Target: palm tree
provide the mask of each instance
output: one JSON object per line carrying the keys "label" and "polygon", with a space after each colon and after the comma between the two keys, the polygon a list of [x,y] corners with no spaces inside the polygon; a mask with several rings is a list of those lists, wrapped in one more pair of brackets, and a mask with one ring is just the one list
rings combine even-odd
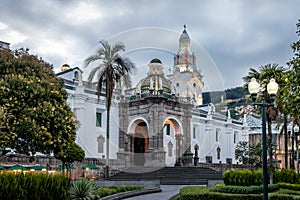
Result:
{"label": "palm tree", "polygon": [[[252,68],[250,70],[247,76],[243,77],[243,79],[245,83],[244,87],[247,88],[249,83],[252,78],[256,78],[262,85],[266,86],[271,78],[274,78],[278,84],[280,89],[284,84],[283,75],[286,70],[284,67],[280,66],[277,64],[269,64],[261,66],[260,66],[258,71]],[[268,137],[268,144],[270,148],[271,146],[272,148],[272,120],[276,119],[277,113],[277,109],[283,113],[284,114],[283,110],[283,106],[284,106],[281,100],[281,98],[276,98],[276,102],[277,108],[269,107],[267,109],[267,115]],[[266,87],[264,87],[263,96],[266,102],[271,103],[270,98]],[[272,153],[273,149],[269,148],[269,153],[270,163],[272,160]],[[285,142],[287,145],[287,137],[285,137]],[[285,150],[285,154],[287,155],[287,147]],[[286,131],[285,136],[287,136],[287,132]],[[286,159],[286,164],[287,162],[287,157]]]}
{"label": "palm tree", "polygon": [[100,95],[103,87],[105,91],[106,101],[107,117],[106,136],[106,172],[105,174],[106,178],[109,178],[109,141],[110,115],[110,111],[113,95],[113,91],[116,85],[123,83],[125,87],[130,87],[131,81],[129,74],[135,66],[129,58],[120,56],[120,52],[125,51],[125,47],[122,43],[118,43],[111,45],[106,41],[100,41],[101,47],[97,50],[96,54],[89,56],[85,61],[84,66],[87,67],[92,63],[95,63],[96,65],[91,71],[88,78],[89,82],[92,82],[96,74],[97,80],[97,85],[98,99]]}

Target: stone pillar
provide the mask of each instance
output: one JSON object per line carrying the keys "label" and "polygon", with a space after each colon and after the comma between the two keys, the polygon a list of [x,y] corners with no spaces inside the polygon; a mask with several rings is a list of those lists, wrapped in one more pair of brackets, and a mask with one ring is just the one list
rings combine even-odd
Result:
{"label": "stone pillar", "polygon": [[182,149],[181,151],[182,143],[182,135],[178,134],[175,135],[176,143],[176,159],[175,166],[181,166],[181,159],[182,151],[181,153]]}
{"label": "stone pillar", "polygon": [[128,126],[128,103],[124,101],[120,101],[119,106],[119,147],[120,149],[124,149],[125,143],[125,139]]}
{"label": "stone pillar", "polygon": [[185,167],[186,166],[192,166],[193,162],[193,155],[191,152],[191,123],[190,125],[191,119],[191,110],[193,106],[192,104],[185,104],[184,107],[184,112],[182,120],[184,140],[183,143],[183,147],[185,152],[184,155],[184,159],[183,159]]}
{"label": "stone pillar", "polygon": [[198,154],[199,145],[198,147],[197,143],[194,147],[195,152],[194,161],[194,166],[197,166],[198,164],[199,159]]}

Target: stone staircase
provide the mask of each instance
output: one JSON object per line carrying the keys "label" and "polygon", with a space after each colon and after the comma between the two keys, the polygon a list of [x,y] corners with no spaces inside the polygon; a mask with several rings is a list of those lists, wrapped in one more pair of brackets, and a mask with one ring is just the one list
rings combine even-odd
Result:
{"label": "stone staircase", "polygon": [[160,168],[139,166],[135,166],[129,168],[125,171],[120,172],[120,173],[110,178],[110,180],[128,181],[155,180],[160,180],[161,185],[208,185],[208,180],[222,180],[222,172],[215,171],[211,169],[207,168],[197,167],[166,167]]}

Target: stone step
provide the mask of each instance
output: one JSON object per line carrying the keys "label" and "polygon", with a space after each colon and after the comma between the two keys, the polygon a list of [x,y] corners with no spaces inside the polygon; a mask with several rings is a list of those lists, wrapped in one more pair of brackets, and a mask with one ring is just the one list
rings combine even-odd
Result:
{"label": "stone step", "polygon": [[[161,184],[182,185],[207,185],[208,180],[222,180],[222,173],[213,170],[208,168],[192,167],[166,167],[162,168],[144,167],[138,166],[140,167],[132,167],[125,171],[127,172],[122,172],[110,178],[112,180],[160,180]],[[139,171],[136,173],[134,172]]]}

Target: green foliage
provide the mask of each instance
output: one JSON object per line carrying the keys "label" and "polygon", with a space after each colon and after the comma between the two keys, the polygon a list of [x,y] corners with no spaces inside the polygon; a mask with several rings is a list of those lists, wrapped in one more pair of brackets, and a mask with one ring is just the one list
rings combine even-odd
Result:
{"label": "green foliage", "polygon": [[57,78],[52,70],[51,65],[36,57],[25,52],[19,52],[15,53],[5,50],[0,50],[0,97],[1,116],[0,125],[2,126],[0,134],[0,149],[10,149],[16,152],[29,155],[33,155],[37,152],[48,154],[56,150],[67,147],[69,143],[75,140],[76,132],[76,122],[72,112],[66,101],[67,94],[63,86],[63,82]]}
{"label": "green foliage", "polygon": [[178,199],[183,200],[200,200],[198,199],[205,200],[222,200],[220,199],[229,200],[241,200],[239,199],[248,200],[253,200],[262,199],[262,194],[231,194],[216,192],[214,189],[202,186],[188,186],[180,189],[180,194],[179,192],[180,198]]}
{"label": "green foliage", "polygon": [[[286,113],[291,115],[296,121],[299,119],[300,101],[300,95],[299,97],[300,91],[299,85],[300,79],[300,40],[299,40],[295,42],[291,45],[291,46],[293,50],[294,54],[291,60],[288,64],[290,68],[290,70],[284,74],[284,80],[285,82],[282,88],[281,87],[282,94],[280,97],[281,101],[283,101],[286,105],[284,109]],[[300,20],[298,20],[297,27],[297,33],[299,37],[300,35]]]}
{"label": "green foliage", "polygon": [[253,146],[249,146],[247,141],[240,141],[237,145],[235,149],[235,158],[237,159],[244,164],[248,164],[252,165],[256,167],[261,167],[262,157],[262,147],[261,143],[257,143],[257,144]]}
{"label": "green foliage", "polygon": [[289,195],[291,194],[286,194],[280,192],[272,194],[270,199],[273,200],[299,200],[300,198],[299,196]]}
{"label": "green foliage", "polygon": [[300,191],[300,184],[296,184],[284,183],[281,182],[280,184],[279,182],[280,188],[292,190],[296,190]]}
{"label": "green foliage", "polygon": [[79,145],[78,146],[75,142],[71,142],[65,149],[58,148],[59,151],[55,152],[55,158],[59,159],[64,163],[70,164],[74,162],[75,161],[81,162],[84,158],[85,157],[85,153]]}
{"label": "green foliage", "polygon": [[[216,187],[216,191],[224,193],[241,194],[258,194],[263,193],[263,186],[232,186],[228,185],[230,186],[225,186],[217,188]],[[269,184],[268,187],[268,192],[272,192],[280,190],[279,189],[279,184]]]}
{"label": "green foliage", "polygon": [[99,196],[97,190],[97,186],[92,182],[86,179],[78,179],[80,180],[73,181],[71,185],[70,192],[70,199],[73,200],[93,200],[99,198]]}
{"label": "green foliage", "polygon": [[300,196],[300,193],[299,188],[297,189],[279,189],[281,190],[277,193],[282,194],[296,195]]}
{"label": "green foliage", "polygon": [[[242,199],[245,200],[252,200],[263,199],[262,188],[262,186],[251,186],[251,189],[247,189],[247,187],[242,186],[241,189],[237,189],[240,187],[236,186],[224,186],[231,189],[235,194],[231,193],[223,193],[216,191],[219,189],[214,189],[202,186],[188,186],[180,189],[179,197],[177,197],[177,199],[184,200],[200,200],[198,199],[205,200],[238,200]],[[300,191],[291,191],[279,189],[279,185],[277,184],[273,184],[268,187],[269,192],[269,199],[272,200],[281,200],[300,199],[299,192]],[[248,192],[252,190],[256,193],[258,193],[258,189],[262,192],[259,194],[248,194],[236,193],[238,191],[243,191],[241,190]]]}
{"label": "green foliage", "polygon": [[262,171],[260,170],[251,171],[249,170],[229,170],[223,173],[223,180],[226,185],[246,186],[255,185],[261,185],[262,183]]}
{"label": "green foliage", "polygon": [[16,199],[29,200],[33,199],[38,200],[45,200],[43,199],[52,200],[63,200],[68,199],[68,193],[70,185],[67,177],[61,174],[51,175],[46,174],[42,173],[19,173],[15,174],[11,173],[0,173],[0,199]]}
{"label": "green foliage", "polygon": [[98,188],[98,195],[100,198],[114,194],[122,192],[130,191],[135,190],[140,190],[144,188],[140,186],[115,186],[113,187],[104,187]]}
{"label": "green foliage", "polygon": [[295,184],[300,184],[300,178],[299,174],[297,174],[294,170],[290,169],[281,169],[283,170],[278,170],[273,173],[273,177],[274,183],[278,183],[281,182]]}

